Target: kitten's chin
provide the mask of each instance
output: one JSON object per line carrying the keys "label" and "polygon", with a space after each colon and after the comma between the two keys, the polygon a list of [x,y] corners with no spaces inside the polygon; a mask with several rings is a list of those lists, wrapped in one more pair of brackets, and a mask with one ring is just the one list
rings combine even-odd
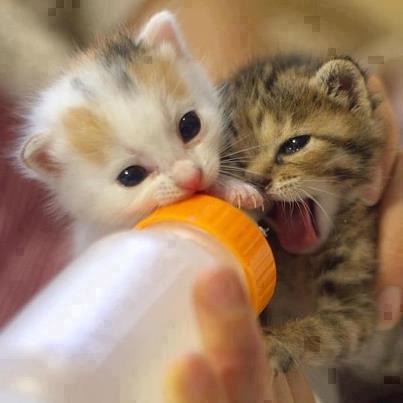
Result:
{"label": "kitten's chin", "polygon": [[[279,242],[283,249],[290,253],[299,254],[304,254],[311,253],[318,249],[327,235],[321,231],[322,227],[319,218],[316,213],[313,201],[309,199],[303,202],[293,202],[277,201],[273,203],[270,215],[270,222],[275,232]],[[328,232],[327,228],[323,228],[324,232]]]}

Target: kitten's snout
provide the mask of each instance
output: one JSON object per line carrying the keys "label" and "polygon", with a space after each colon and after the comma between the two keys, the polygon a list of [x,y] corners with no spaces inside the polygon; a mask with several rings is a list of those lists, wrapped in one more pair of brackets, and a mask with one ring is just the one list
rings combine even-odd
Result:
{"label": "kitten's snout", "polygon": [[203,177],[203,173],[201,168],[195,165],[192,161],[186,160],[181,160],[174,163],[171,175],[173,179],[177,186],[184,189],[189,190],[195,191],[200,190],[202,183]]}

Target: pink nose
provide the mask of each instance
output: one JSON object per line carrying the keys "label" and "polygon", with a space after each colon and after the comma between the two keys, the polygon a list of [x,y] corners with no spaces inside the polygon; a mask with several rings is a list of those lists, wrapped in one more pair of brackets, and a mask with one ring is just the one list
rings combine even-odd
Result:
{"label": "pink nose", "polygon": [[201,169],[199,169],[193,173],[186,178],[185,178],[177,184],[181,187],[181,188],[191,190],[199,190],[200,188],[201,182],[202,180]]}
{"label": "pink nose", "polygon": [[196,191],[200,189],[202,183],[203,175],[202,170],[189,161],[177,161],[174,165],[172,175],[176,185],[184,189],[189,190]]}

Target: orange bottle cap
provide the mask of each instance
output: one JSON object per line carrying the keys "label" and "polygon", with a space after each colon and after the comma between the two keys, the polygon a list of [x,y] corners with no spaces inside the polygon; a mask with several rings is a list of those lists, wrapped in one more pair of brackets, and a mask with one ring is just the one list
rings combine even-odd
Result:
{"label": "orange bottle cap", "polygon": [[206,232],[215,238],[228,248],[240,263],[244,271],[252,304],[258,314],[266,307],[274,292],[276,276],[274,257],[271,250],[264,236],[258,227],[245,213],[222,200],[206,195],[196,195],[188,199],[158,209],[148,217],[136,225],[136,229],[142,229],[154,224],[168,221],[183,222],[194,226]]}

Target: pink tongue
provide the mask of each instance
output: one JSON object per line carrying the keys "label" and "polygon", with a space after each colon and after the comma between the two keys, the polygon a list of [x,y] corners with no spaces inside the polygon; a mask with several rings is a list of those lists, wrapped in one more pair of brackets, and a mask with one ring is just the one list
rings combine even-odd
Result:
{"label": "pink tongue", "polygon": [[292,203],[286,203],[276,202],[273,208],[271,216],[274,221],[276,235],[282,247],[287,251],[293,253],[301,253],[308,250],[318,242],[319,240],[312,221],[312,217],[313,211],[310,212],[308,206],[304,207],[302,204]]}

